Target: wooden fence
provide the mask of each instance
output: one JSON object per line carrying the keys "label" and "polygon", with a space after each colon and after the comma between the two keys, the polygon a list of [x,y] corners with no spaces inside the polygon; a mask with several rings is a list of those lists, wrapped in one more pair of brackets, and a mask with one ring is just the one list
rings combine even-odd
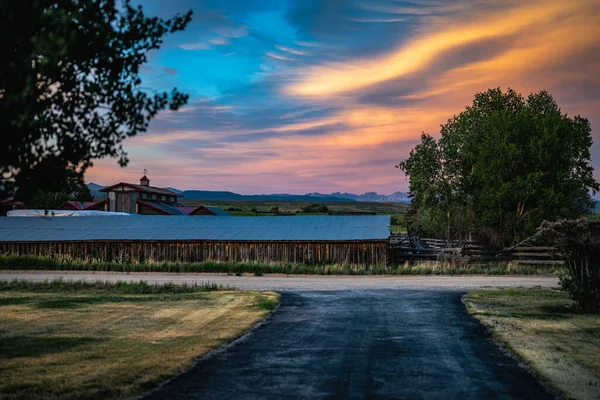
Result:
{"label": "wooden fence", "polygon": [[348,265],[387,265],[389,257],[389,242],[385,240],[367,241],[304,242],[270,241],[258,242],[235,241],[230,242],[220,241],[153,241],[72,241],[50,242],[0,242],[0,254],[12,255],[55,256],[63,255],[79,259],[98,259],[108,261],[124,261],[137,263],[150,261],[161,262],[203,262],[201,261],[284,263],[334,263]]}
{"label": "wooden fence", "polygon": [[420,239],[412,238],[405,235],[397,235],[390,238],[391,253],[390,258],[392,263],[424,261],[453,260],[464,262],[508,262],[527,265],[563,265],[564,261],[555,248],[547,246],[522,246],[497,250],[486,250],[476,243],[471,241],[448,241],[428,238]]}

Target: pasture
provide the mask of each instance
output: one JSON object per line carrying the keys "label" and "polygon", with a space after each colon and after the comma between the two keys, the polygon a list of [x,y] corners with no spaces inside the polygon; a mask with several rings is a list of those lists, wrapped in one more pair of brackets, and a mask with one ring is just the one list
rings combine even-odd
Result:
{"label": "pasture", "polygon": [[239,336],[270,313],[278,303],[279,294],[269,293],[221,290],[214,285],[154,286],[141,283],[92,283],[57,281],[42,283],[18,281],[0,281],[0,360],[2,375],[0,382],[0,399],[32,398],[59,399],[94,398],[132,398],[152,389],[165,380],[190,368],[195,359]]}
{"label": "pasture", "polygon": [[573,399],[591,399],[600,397],[600,359],[597,352],[600,347],[600,314],[584,314],[574,309],[574,303],[564,291],[533,289],[496,290],[474,291],[465,296],[464,301],[469,311],[490,329],[495,339],[505,345],[532,369],[541,380],[555,390]]}
{"label": "pasture", "polygon": [[[291,214],[302,213],[302,208],[315,204],[315,202],[256,201],[228,201],[190,200],[180,199],[179,202],[187,206],[207,205],[212,206],[217,206],[234,216],[251,216],[257,214],[251,210],[255,209],[259,211],[258,215],[263,216],[278,214],[272,211],[276,206],[281,214]],[[318,203],[326,205],[331,213],[361,213],[365,212],[388,215],[402,213],[407,209],[408,205],[403,203],[383,202],[335,202],[331,203]],[[226,211],[229,209],[236,209],[236,211]]]}

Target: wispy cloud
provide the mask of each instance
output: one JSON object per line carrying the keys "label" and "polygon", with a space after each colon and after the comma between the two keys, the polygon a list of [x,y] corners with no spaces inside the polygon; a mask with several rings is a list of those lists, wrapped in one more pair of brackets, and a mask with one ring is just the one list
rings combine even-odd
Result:
{"label": "wispy cloud", "polygon": [[535,4],[528,3],[524,6],[516,6],[512,9],[497,11],[490,15],[486,14],[468,22],[474,15],[465,16],[441,17],[432,20],[435,24],[423,28],[414,38],[394,52],[373,60],[350,60],[344,63],[334,63],[313,67],[304,72],[299,72],[299,81],[284,88],[287,94],[303,96],[323,96],[351,91],[411,74],[427,68],[438,58],[444,54],[460,47],[486,40],[520,34],[527,35],[530,28],[537,34],[541,24],[546,29],[556,29],[557,20],[567,23],[572,15],[587,14],[589,10],[584,1],[573,2],[567,1],[544,2]]}
{"label": "wispy cloud", "polygon": [[[158,85],[174,85],[193,94],[189,104],[176,113],[163,112],[153,121],[148,132],[125,141],[132,162],[128,169],[119,169],[113,160],[99,160],[87,178],[101,183],[139,179],[139,171],[148,168],[154,185],[237,191],[241,193],[335,191],[377,191],[385,193],[407,189],[407,182],[394,166],[417,144],[421,130],[437,134],[439,125],[471,103],[474,94],[492,87],[513,88],[524,93],[549,89],[565,112],[590,118],[596,141],[600,138],[600,23],[600,2],[596,0],[534,0],[530,1],[454,0],[403,1],[389,0],[298,0],[229,2],[178,0],[178,7],[203,7],[195,26],[163,50],[156,53],[144,73]],[[593,164],[600,167],[600,144],[592,148]]]}

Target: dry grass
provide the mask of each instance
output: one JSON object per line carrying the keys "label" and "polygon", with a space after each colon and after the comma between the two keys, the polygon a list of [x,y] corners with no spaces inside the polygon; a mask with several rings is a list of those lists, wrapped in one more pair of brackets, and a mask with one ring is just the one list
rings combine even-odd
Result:
{"label": "dry grass", "polygon": [[443,261],[434,261],[407,263],[396,265],[371,265],[367,266],[351,264],[295,264],[244,262],[229,262],[207,261],[194,263],[146,262],[138,264],[118,261],[105,261],[98,259],[79,259],[63,255],[57,255],[53,257],[44,257],[8,255],[0,255],[0,270],[64,270],[134,272],[213,273],[246,273],[265,274],[272,273],[295,274],[336,275],[463,275],[467,274],[498,275],[557,275],[563,271],[563,267],[547,265],[533,266],[501,262],[474,263],[462,265]]}
{"label": "dry grass", "polygon": [[218,291],[214,292],[141,294],[101,293],[94,290],[56,293],[8,290],[0,293],[0,399],[30,398],[63,399],[88,398],[130,398],[154,387],[160,382],[189,368],[196,358],[240,335],[271,312],[278,301],[278,294],[237,291]]}
{"label": "dry grass", "polygon": [[600,347],[600,315],[584,314],[576,311],[573,303],[564,292],[536,289],[511,289],[494,291],[475,291],[468,294],[464,300],[470,312],[485,324],[490,329],[497,340],[503,343],[535,371],[539,378],[551,388],[572,399],[600,399],[600,358],[598,354]]}

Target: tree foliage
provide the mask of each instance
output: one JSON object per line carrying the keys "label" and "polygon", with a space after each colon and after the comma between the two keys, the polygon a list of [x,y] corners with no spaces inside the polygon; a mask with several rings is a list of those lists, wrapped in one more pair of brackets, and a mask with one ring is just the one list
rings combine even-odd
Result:
{"label": "tree foliage", "polygon": [[81,176],[76,170],[74,165],[66,169],[66,178],[63,186],[58,191],[51,191],[39,189],[34,192],[31,199],[26,204],[26,206],[33,209],[43,209],[48,210],[60,208],[65,202],[70,200],[82,202],[91,201],[95,200],[88,186],[86,185]]}
{"label": "tree foliage", "polygon": [[320,203],[315,203],[302,207],[301,210],[304,213],[328,213],[329,211],[328,207],[324,204]]}
{"label": "tree foliage", "polygon": [[428,134],[422,134],[421,141],[406,160],[397,165],[409,177],[410,191],[417,211],[412,220],[430,234],[445,236],[475,234],[481,239],[496,245],[513,243],[533,234],[542,221],[577,217],[594,207],[590,192],[600,189],[592,175],[593,169],[590,164],[591,128],[588,120],[579,116],[571,118],[563,114],[550,94],[544,91],[531,95],[526,99],[511,89],[505,92],[498,88],[476,94],[472,105],[441,127],[441,136],[438,141]]}
{"label": "tree foliage", "polygon": [[139,73],[141,65],[146,62],[148,51],[159,48],[165,35],[184,29],[191,19],[191,12],[168,19],[146,16],[140,6],[134,8],[128,0],[117,2],[113,0],[25,0],[0,2],[0,52],[3,58],[0,68],[0,128],[3,144],[0,148],[0,198],[7,197],[16,192],[20,199],[31,199],[38,190],[58,191],[68,180],[68,166],[76,166],[80,175],[97,157],[118,157],[120,165],[125,166],[129,161],[122,145],[123,140],[147,129],[150,120],[161,110],[168,107],[174,111],[187,102],[188,96],[175,89],[170,93],[157,93],[143,87]]}
{"label": "tree foliage", "polygon": [[541,225],[536,234],[536,239],[553,244],[562,253],[566,265],[565,272],[560,278],[561,286],[569,293],[571,297],[583,311],[593,313],[600,313],[600,221],[594,221],[582,218],[577,220],[562,220],[554,222],[545,222]]}

